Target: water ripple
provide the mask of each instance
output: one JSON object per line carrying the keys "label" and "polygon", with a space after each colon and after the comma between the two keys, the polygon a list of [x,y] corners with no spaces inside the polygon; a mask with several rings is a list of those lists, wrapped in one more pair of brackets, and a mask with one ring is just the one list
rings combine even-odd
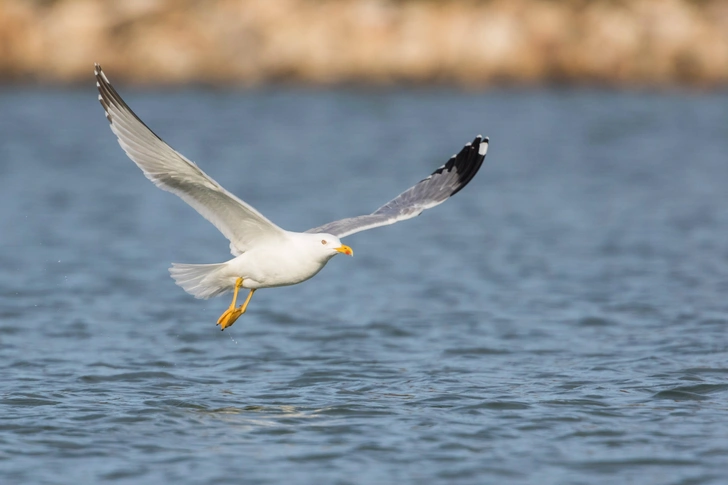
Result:
{"label": "water ripple", "polygon": [[[462,142],[463,132],[490,134],[493,148],[480,176],[455,198],[419,218],[350,238],[358,257],[333,260],[316,278],[297,287],[259,291],[246,315],[223,333],[213,324],[229,300],[194,300],[173,284],[166,271],[170,261],[210,263],[228,258],[227,243],[212,226],[175,198],[150,185],[115,144],[90,88],[62,92],[14,88],[1,93],[0,242],[0,483],[344,483],[723,484],[728,456],[728,345],[726,341],[728,272],[727,101],[725,94],[653,95],[584,91],[461,93],[450,92],[344,91],[129,92],[130,101],[157,132],[230,189],[287,229],[303,230],[334,218],[367,212],[419,178]],[[638,135],[594,146],[594,133],[608,131],[632,116],[643,125]]]}

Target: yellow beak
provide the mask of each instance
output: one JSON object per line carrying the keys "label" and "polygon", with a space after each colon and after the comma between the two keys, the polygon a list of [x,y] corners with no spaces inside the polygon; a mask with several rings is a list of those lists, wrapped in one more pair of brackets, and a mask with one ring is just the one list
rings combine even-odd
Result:
{"label": "yellow beak", "polygon": [[345,245],[341,245],[340,247],[334,249],[337,251],[341,253],[345,254],[349,256],[353,256],[353,251],[349,246]]}

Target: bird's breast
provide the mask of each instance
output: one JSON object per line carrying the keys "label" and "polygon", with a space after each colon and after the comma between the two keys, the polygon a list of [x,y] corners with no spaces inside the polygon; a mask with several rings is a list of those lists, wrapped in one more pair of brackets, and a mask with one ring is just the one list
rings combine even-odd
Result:
{"label": "bird's breast", "polygon": [[269,247],[250,250],[234,259],[231,263],[231,269],[238,275],[250,281],[251,286],[246,285],[244,280],[244,286],[259,288],[294,285],[309,279],[318,273],[325,265],[328,260],[322,261],[312,257],[306,252],[283,246],[284,247]]}

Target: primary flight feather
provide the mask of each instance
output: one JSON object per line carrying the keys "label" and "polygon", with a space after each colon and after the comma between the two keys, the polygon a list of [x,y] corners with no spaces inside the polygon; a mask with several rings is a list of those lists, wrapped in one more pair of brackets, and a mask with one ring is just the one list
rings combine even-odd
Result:
{"label": "primary flight feather", "polygon": [[[341,243],[340,238],[365,230],[391,224],[417,216],[423,211],[442,203],[469,183],[478,171],[487,153],[488,139],[478,136],[433,173],[371,214],[334,221],[301,233],[284,230],[273,223],[254,208],[226,190],[188,159],[173,149],[147,127],[128,106],[112,86],[98,63],[94,70],[101,104],[120,145],[129,157],[157,187],[176,194],[212,223],[230,242],[230,250],[235,258],[219,264],[173,264],[170,272],[176,283],[189,293],[199,298],[210,298],[230,291],[234,292],[232,303],[217,321],[223,330],[234,323],[246,309],[256,289],[297,284],[316,275],[334,255],[341,253],[353,256],[352,249]],[[237,308],[236,299],[240,288],[251,289],[245,302]]]}

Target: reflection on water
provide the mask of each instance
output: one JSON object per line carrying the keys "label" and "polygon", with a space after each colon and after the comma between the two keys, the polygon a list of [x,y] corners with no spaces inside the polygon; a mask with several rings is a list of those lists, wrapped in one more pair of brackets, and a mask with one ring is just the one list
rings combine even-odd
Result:
{"label": "reflection on water", "polygon": [[3,483],[97,483],[101,481],[172,483],[257,483],[508,482],[529,483],[722,483],[728,454],[726,336],[728,320],[728,190],[728,96],[646,95],[591,92],[303,92],[126,92],[131,104],[154,130],[228,188],[285,228],[303,230],[336,218],[369,212],[424,176],[479,132],[492,138],[486,164],[471,185],[447,203],[414,220],[346,238],[357,257],[335,259],[316,278],[300,286],[258,292],[249,312],[224,334],[213,325],[228,300],[195,301],[168,278],[169,262],[214,262],[228,259],[227,243],[214,228],[176,198],[153,187],[117,146],[91,88],[75,92],[7,90],[0,93],[0,265],[0,405],[0,473]]}

